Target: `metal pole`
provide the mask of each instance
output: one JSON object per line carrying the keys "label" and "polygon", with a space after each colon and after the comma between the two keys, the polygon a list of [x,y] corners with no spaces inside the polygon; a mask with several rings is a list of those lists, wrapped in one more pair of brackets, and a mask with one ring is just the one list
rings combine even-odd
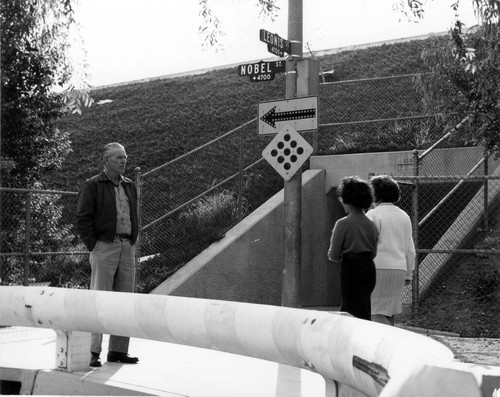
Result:
{"label": "metal pole", "polygon": [[244,144],[243,129],[242,127],[239,134],[239,160],[238,183],[238,194],[237,198],[238,216],[238,222],[242,221],[242,205],[243,187],[243,183],[244,163],[243,165],[244,157],[244,152],[243,148]]}
{"label": "metal pole", "polygon": [[[300,281],[301,259],[301,197],[302,173],[300,168],[293,177],[288,181],[284,181],[284,256],[282,286],[282,306],[289,307],[300,307]],[[300,49],[297,54],[288,57],[286,64],[286,98],[295,98],[297,95],[297,60],[302,57],[302,13],[303,7],[302,0],[289,0],[288,5],[288,40],[293,43],[298,42],[301,44],[293,46]]]}
{"label": "metal pole", "polygon": [[142,219],[142,191],[141,174],[141,170],[139,166],[134,169],[135,183],[137,194],[137,204],[138,228],[138,237],[136,243],[135,261],[136,265],[135,286],[135,291],[137,292],[137,286],[139,285],[140,279],[141,266],[140,259],[141,254],[140,250]]}
{"label": "metal pole", "polygon": [[[489,226],[488,216],[489,202],[488,197],[489,193],[488,188],[489,188],[488,184],[488,181],[485,177],[484,182],[484,188],[483,192],[484,196],[484,207],[483,211],[484,223],[484,229],[487,233],[488,232]],[[484,175],[487,176],[489,172],[488,162],[489,160],[489,152],[487,147],[485,147],[484,152]]]}
{"label": "metal pole", "polygon": [[[5,259],[5,262],[3,256],[0,255],[0,285],[3,285],[5,282],[5,274],[6,272],[4,264],[5,263],[7,263],[7,259]],[[4,207],[2,203],[4,191],[1,188],[1,182],[0,184],[0,231],[2,230],[2,218],[3,220],[2,214],[4,210]],[[0,233],[0,253],[1,255],[3,249],[2,240],[2,234]]]}
{"label": "metal pole", "polygon": [[[419,234],[418,230],[419,224],[418,196],[419,192],[419,183],[418,179],[413,180],[415,188],[414,187],[412,197],[413,217],[412,223],[413,229],[413,237],[416,250],[414,272],[412,282],[412,314],[417,314],[419,303],[419,258],[418,254],[419,240]],[[413,176],[419,176],[419,157],[418,150],[415,149],[412,154],[412,170]]]}
{"label": "metal pole", "polygon": [[30,190],[27,194],[26,204],[25,225],[25,259],[24,266],[23,285],[28,287],[29,283],[29,273],[30,251],[29,253],[30,247],[31,225],[31,205],[32,193]]}
{"label": "metal pole", "polygon": [[[472,368],[470,364],[453,362],[454,353],[442,343],[414,332],[410,332],[394,327],[383,327],[379,324],[340,314],[280,307],[268,305],[152,294],[133,294],[121,292],[45,287],[20,287],[0,286],[0,324],[19,326],[120,335],[212,350],[269,361],[317,373],[329,382],[337,381],[360,392],[339,390],[342,396],[378,396],[386,383],[391,396],[443,396],[442,388],[435,387],[436,391],[419,393],[413,386],[411,394],[405,393],[409,380],[418,369],[427,371],[417,379],[421,386],[443,384],[446,389],[446,396],[487,396],[479,390],[480,384],[497,385],[500,377],[490,369]],[[464,378],[469,379],[468,394],[463,393],[464,386],[452,388],[453,384]],[[327,397],[339,396],[332,384],[326,384]],[[291,391],[282,395],[306,395],[298,389],[287,388]],[[207,388],[205,395],[218,395]],[[74,340],[74,345],[80,344],[82,339]],[[443,371],[450,375],[443,380]],[[117,371],[119,367],[114,365],[111,371]],[[437,374],[433,372],[434,365],[439,370]],[[257,375],[253,381],[261,381]],[[465,364],[461,369],[456,364]]]}

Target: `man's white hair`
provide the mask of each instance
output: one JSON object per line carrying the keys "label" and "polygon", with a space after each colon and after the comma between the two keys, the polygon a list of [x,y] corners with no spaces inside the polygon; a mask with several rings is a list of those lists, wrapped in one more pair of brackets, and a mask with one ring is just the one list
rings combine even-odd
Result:
{"label": "man's white hair", "polygon": [[117,148],[121,149],[125,149],[124,146],[117,142],[112,142],[103,146],[101,154],[101,160],[104,162],[110,154],[110,153],[113,149],[117,149]]}

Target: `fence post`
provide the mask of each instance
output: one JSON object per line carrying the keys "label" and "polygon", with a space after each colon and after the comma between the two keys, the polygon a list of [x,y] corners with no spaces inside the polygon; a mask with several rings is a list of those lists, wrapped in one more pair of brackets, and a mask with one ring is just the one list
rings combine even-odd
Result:
{"label": "fence post", "polygon": [[137,287],[139,283],[140,279],[141,264],[140,261],[140,247],[141,237],[142,215],[142,193],[141,174],[141,170],[139,166],[134,169],[135,183],[137,194],[137,205],[138,227],[138,237],[136,243],[136,247],[135,260],[136,264],[135,287],[137,293]]}
{"label": "fence post", "polygon": [[238,213],[238,217],[237,219],[239,223],[242,218],[242,206],[243,184],[243,171],[244,167],[243,162],[244,152],[243,147],[244,143],[243,134],[243,128],[241,128],[239,136],[240,140],[239,145],[239,158],[238,191],[237,201]]}
{"label": "fence post", "polygon": [[[483,182],[484,186],[483,192],[484,196],[484,207],[483,211],[484,225],[484,229],[487,233],[489,229],[488,213],[488,209],[489,205],[488,200],[488,193],[489,195],[488,188],[488,180],[486,177]],[[485,145],[484,151],[484,155],[483,153],[484,159],[483,165],[484,167],[484,177],[488,176],[489,172],[489,166],[488,162],[489,158],[489,151]]]}
{"label": "fence post", "polygon": [[[0,255],[0,281],[0,285],[3,285],[5,280],[4,273],[5,268],[4,263],[4,257]],[[2,221],[3,217],[1,215],[2,215],[3,207],[2,203],[3,197],[3,193],[4,193],[0,185],[0,231],[2,230]],[[3,250],[2,241],[2,236],[0,232],[0,253],[1,254]]]}
{"label": "fence post", "polygon": [[[414,315],[418,311],[419,301],[419,254],[418,256],[419,238],[418,227],[419,211],[418,207],[419,183],[418,179],[413,179],[414,187],[412,197],[412,206],[413,210],[412,213],[413,217],[412,221],[413,231],[413,237],[416,250],[415,257],[415,263],[412,282],[412,314]],[[412,172],[413,176],[419,176],[419,154],[417,149],[414,149],[412,153]]]}
{"label": "fence post", "polygon": [[27,195],[26,204],[25,228],[25,255],[24,266],[23,285],[28,287],[29,283],[29,269],[30,255],[29,251],[30,247],[31,223],[31,206],[32,192],[28,191]]}

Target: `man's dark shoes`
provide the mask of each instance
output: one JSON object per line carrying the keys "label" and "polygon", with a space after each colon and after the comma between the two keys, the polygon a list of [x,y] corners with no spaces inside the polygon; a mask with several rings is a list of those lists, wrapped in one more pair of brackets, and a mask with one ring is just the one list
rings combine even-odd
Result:
{"label": "man's dark shoes", "polygon": [[101,365],[102,365],[99,357],[99,353],[97,353],[91,352],[91,357],[89,366],[92,367],[101,367]]}
{"label": "man's dark shoes", "polygon": [[131,357],[126,353],[113,351],[109,351],[107,357],[107,361],[110,362],[116,362],[128,364],[134,364],[138,363],[139,359],[136,357]]}

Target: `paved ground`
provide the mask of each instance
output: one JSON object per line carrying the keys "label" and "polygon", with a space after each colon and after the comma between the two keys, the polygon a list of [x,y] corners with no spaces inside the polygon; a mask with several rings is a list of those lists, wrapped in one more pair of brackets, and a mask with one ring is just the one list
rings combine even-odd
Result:
{"label": "paved ground", "polygon": [[479,365],[500,367],[500,339],[486,338],[465,338],[453,333],[433,330],[422,329],[413,327],[401,327],[408,330],[426,335],[446,345],[454,354],[457,361]]}
{"label": "paved ground", "polygon": [[456,360],[458,361],[480,365],[500,367],[500,339],[478,338],[466,338],[454,337],[435,335],[431,335],[432,338],[444,344],[454,352]]}
{"label": "paved ground", "polygon": [[[206,397],[214,396],[221,397],[249,396],[270,397],[306,397],[325,396],[325,382],[321,376],[312,372],[270,362],[231,354],[136,338],[131,338],[130,354],[140,357],[140,363],[136,365],[129,365],[114,363],[107,363],[104,358],[102,367],[74,373],[79,379],[79,388],[84,382],[103,383],[117,387],[126,387],[141,393],[175,396]],[[2,367],[34,369],[50,369],[55,367],[55,331],[48,329],[14,327],[0,329],[0,372]],[[108,338],[104,335],[103,351],[107,351]],[[59,394],[74,394],[62,389]]]}

